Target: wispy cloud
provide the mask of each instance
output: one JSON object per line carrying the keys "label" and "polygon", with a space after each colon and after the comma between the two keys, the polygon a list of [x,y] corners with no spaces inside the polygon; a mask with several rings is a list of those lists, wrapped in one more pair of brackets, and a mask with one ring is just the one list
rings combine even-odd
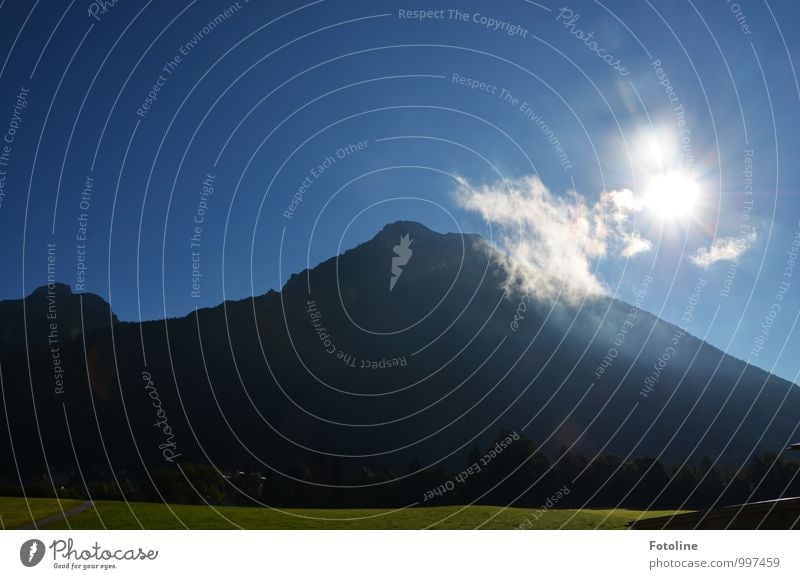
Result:
{"label": "wispy cloud", "polygon": [[638,232],[635,231],[631,233],[622,233],[623,245],[621,255],[627,258],[643,252],[649,251],[652,247],[652,243],[651,241],[640,236]]}
{"label": "wispy cloud", "polygon": [[526,176],[518,179],[501,181],[490,185],[474,186],[460,178],[456,197],[461,206],[480,215],[499,229],[499,242],[507,254],[508,266],[515,279],[534,295],[542,299],[553,299],[559,294],[572,304],[587,296],[598,296],[606,293],[606,286],[593,270],[593,261],[600,257],[629,257],[651,249],[652,244],[632,228],[632,217],[643,209],[642,200],[629,190],[605,191],[593,205],[575,191],[564,196],[554,195],[536,176]]}
{"label": "wispy cloud", "polygon": [[689,257],[690,261],[698,266],[706,268],[715,263],[721,261],[731,261],[738,260],[744,252],[748,250],[756,239],[756,235],[753,230],[746,236],[717,238],[709,247],[702,247],[693,255]]}

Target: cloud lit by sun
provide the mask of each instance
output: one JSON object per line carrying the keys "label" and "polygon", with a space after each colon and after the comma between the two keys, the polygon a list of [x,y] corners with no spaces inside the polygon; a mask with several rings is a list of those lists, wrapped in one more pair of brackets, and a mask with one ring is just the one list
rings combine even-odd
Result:
{"label": "cloud lit by sun", "polygon": [[[584,297],[606,293],[606,286],[593,266],[597,259],[629,259],[652,250],[663,226],[681,230],[702,219],[702,189],[691,168],[683,167],[680,145],[668,130],[644,132],[636,144],[633,162],[637,177],[634,187],[609,190],[588,198],[573,190],[562,196],[551,192],[537,176],[530,175],[489,184],[471,184],[459,177],[456,197],[459,205],[499,227],[499,241],[506,251],[512,270],[523,277],[528,289],[540,298],[548,299],[560,294],[568,301],[576,302]],[[741,240],[719,238],[709,247],[695,248],[688,262],[700,267],[707,267],[716,262],[738,259],[752,244],[755,237]]]}

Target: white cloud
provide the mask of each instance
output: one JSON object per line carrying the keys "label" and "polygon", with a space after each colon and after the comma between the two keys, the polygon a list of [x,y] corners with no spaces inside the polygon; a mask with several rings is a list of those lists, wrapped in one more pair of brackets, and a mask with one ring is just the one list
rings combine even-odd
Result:
{"label": "white cloud", "polygon": [[643,252],[649,251],[652,247],[652,242],[649,240],[644,238],[636,231],[629,233],[623,233],[622,236],[624,243],[621,253],[622,256],[627,258]]}
{"label": "white cloud", "polygon": [[507,255],[509,268],[524,289],[543,299],[553,299],[559,294],[569,302],[576,303],[586,296],[598,296],[606,293],[606,286],[593,271],[593,261],[600,257],[629,257],[650,249],[652,244],[631,228],[630,218],[644,208],[641,199],[629,190],[604,192],[596,203],[590,204],[575,191],[563,196],[553,195],[536,175],[475,187],[462,178],[458,181],[457,200],[461,206],[480,215],[499,229],[499,241]]}
{"label": "white cloud", "polygon": [[706,268],[719,261],[731,261],[738,260],[744,252],[748,250],[756,238],[756,233],[753,230],[749,235],[741,237],[732,237],[718,238],[708,247],[702,247],[693,255],[689,257],[690,261],[698,266]]}

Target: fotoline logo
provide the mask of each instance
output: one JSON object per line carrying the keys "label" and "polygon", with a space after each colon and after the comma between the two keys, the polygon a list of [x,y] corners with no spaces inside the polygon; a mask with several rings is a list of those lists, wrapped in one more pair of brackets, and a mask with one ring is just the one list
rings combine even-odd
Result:
{"label": "fotoline logo", "polygon": [[30,539],[23,543],[20,549],[20,559],[23,565],[27,567],[33,567],[41,562],[45,554],[46,549],[44,543],[37,539]]}
{"label": "fotoline logo", "polygon": [[400,243],[394,246],[393,249],[395,255],[392,259],[391,274],[389,288],[391,292],[400,277],[403,271],[403,267],[407,265],[413,253],[410,246],[413,241],[408,234],[400,237]]}

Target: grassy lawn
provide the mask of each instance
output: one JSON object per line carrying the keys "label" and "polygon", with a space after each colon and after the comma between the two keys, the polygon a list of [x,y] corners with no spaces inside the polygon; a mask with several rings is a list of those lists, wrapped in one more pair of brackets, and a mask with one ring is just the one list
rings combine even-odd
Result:
{"label": "grassy lawn", "polygon": [[[624,510],[576,510],[553,509],[545,513],[536,521],[533,517],[535,509],[510,508],[503,510],[498,507],[474,506],[462,510],[462,507],[439,507],[407,509],[391,513],[378,509],[290,509],[284,512],[254,507],[211,507],[188,505],[167,505],[152,503],[129,503],[99,500],[94,508],[69,517],[69,526],[73,529],[180,529],[184,528],[199,529],[385,529],[419,529],[431,526],[437,529],[473,529],[484,523],[483,529],[517,529],[527,518],[535,529],[624,529],[625,523],[638,517],[642,511]],[[12,498],[0,498],[0,513],[7,529],[29,524],[30,519],[24,499]],[[48,499],[30,499],[35,518],[42,518],[60,512],[57,501]],[[670,514],[674,511],[651,511],[644,517],[652,517]],[[60,521],[47,529],[67,529],[67,522]],[[61,501],[64,510],[75,505],[80,501]]]}
{"label": "grassy lawn", "polygon": [[24,498],[14,497],[0,497],[0,529],[14,529],[31,524],[33,520],[39,520],[49,516],[54,515],[78,505],[82,502],[78,500],[30,498],[27,502]]}

